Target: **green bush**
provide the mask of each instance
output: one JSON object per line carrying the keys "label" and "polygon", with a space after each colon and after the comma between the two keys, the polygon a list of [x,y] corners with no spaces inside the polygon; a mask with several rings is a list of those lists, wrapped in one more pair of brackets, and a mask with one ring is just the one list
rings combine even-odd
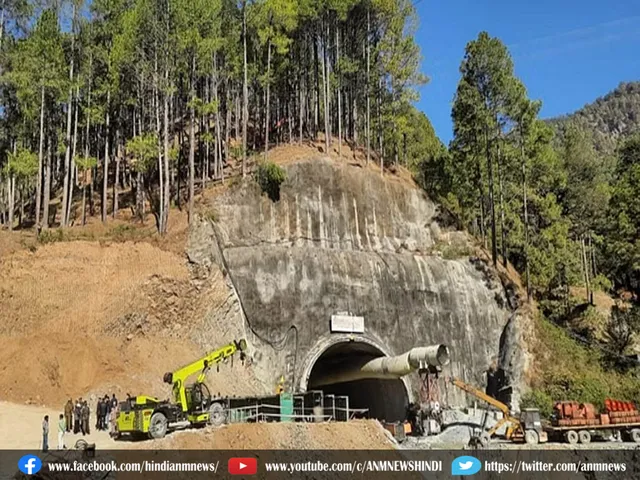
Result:
{"label": "green bush", "polygon": [[65,239],[64,231],[61,229],[52,230],[48,229],[43,229],[38,236],[38,241],[42,244],[56,243],[57,242],[64,241]]}
{"label": "green bush", "polygon": [[258,166],[256,173],[256,180],[264,194],[265,192],[271,200],[275,202],[280,200],[280,186],[287,178],[286,172],[284,169],[272,162],[261,162]]}
{"label": "green bush", "polygon": [[523,395],[521,401],[521,409],[530,408],[537,408],[543,418],[550,418],[553,411],[553,398],[545,392],[539,389],[532,389],[532,390]]}
{"label": "green bush", "polygon": [[613,286],[612,282],[605,276],[599,273],[592,281],[592,286],[594,290],[600,290],[604,292],[607,292],[611,290]]}
{"label": "green bush", "polygon": [[606,366],[605,353],[596,347],[583,344],[570,336],[566,330],[554,324],[540,315],[536,319],[536,331],[539,351],[535,352],[540,372],[539,378],[533,382],[532,391],[523,397],[523,406],[535,406],[542,411],[555,401],[570,400],[595,404],[597,408],[602,409],[605,397],[628,401],[639,400],[640,387],[635,369],[624,373]]}

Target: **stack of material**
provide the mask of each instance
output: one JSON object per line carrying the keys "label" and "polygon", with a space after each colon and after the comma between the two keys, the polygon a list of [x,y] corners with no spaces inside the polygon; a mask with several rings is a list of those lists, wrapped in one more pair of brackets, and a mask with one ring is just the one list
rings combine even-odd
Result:
{"label": "stack of material", "polygon": [[607,410],[611,425],[612,424],[640,423],[640,413],[634,403],[632,402],[621,401],[612,399],[605,399],[605,409]]}
{"label": "stack of material", "polygon": [[556,413],[557,425],[562,426],[576,426],[597,425],[601,424],[599,419],[594,405],[589,403],[580,403],[573,401],[565,401],[563,402],[557,402],[554,407]]}

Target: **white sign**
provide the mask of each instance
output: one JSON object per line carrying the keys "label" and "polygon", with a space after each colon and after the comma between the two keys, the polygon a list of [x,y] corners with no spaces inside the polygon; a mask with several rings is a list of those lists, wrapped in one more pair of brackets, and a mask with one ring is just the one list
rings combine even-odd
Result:
{"label": "white sign", "polygon": [[331,332],[348,333],[364,333],[364,317],[357,316],[343,315],[331,315]]}

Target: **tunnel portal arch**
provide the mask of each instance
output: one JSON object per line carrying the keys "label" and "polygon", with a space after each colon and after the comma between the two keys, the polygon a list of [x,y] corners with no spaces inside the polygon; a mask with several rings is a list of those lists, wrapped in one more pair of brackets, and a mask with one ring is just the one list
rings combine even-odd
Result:
{"label": "tunnel portal arch", "polygon": [[340,383],[332,383],[319,386],[314,385],[321,377],[325,377],[333,371],[338,371],[347,365],[364,361],[383,356],[389,356],[387,349],[377,341],[361,337],[346,336],[339,335],[319,342],[310,355],[303,372],[300,387],[301,391],[316,390],[322,390],[326,394],[345,395],[349,397],[350,408],[368,408],[370,417],[391,422],[402,421],[406,419],[407,406],[412,400],[411,389],[406,378],[390,379],[382,379],[372,378]]}

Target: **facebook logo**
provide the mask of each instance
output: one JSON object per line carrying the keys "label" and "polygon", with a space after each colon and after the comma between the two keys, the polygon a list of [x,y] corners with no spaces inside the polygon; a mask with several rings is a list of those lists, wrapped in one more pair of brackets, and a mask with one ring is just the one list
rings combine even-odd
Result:
{"label": "facebook logo", "polygon": [[41,470],[42,464],[41,460],[37,456],[31,455],[26,455],[21,457],[18,463],[19,470],[23,473],[29,475],[35,474]]}
{"label": "facebook logo", "polygon": [[482,465],[480,461],[476,458],[472,456],[462,456],[455,459],[452,463],[452,475],[472,475],[478,473],[480,470]]}

